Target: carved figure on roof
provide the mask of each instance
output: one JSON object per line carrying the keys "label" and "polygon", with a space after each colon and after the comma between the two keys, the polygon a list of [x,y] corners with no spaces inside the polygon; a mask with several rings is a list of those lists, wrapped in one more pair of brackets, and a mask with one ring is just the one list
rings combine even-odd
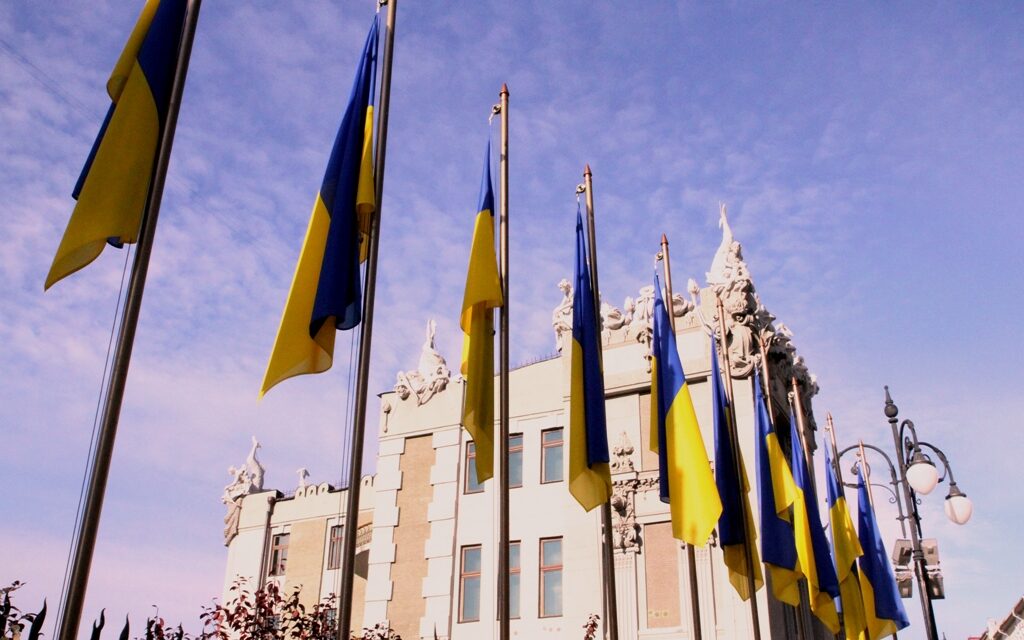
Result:
{"label": "carved figure on roof", "polygon": [[556,342],[556,348],[559,353],[562,353],[566,335],[571,335],[572,328],[573,298],[573,288],[571,284],[568,280],[563,278],[557,285],[563,295],[562,300],[554,310],[552,316],[552,326],[555,332]]}
{"label": "carved figure on roof", "polygon": [[245,470],[251,479],[252,485],[254,491],[261,491],[263,488],[263,483],[265,471],[263,466],[258,460],[256,456],[257,451],[261,446],[255,436],[251,436],[252,445],[245,464]]}
{"label": "carved figure on roof", "polygon": [[616,307],[604,301],[602,296],[601,309],[602,326],[604,331],[616,331],[623,328],[626,324],[627,320],[622,311]]}
{"label": "carved figure on roof", "polygon": [[251,449],[244,464],[236,468],[233,464],[227,469],[233,480],[225,486],[221,499],[227,508],[227,512],[224,518],[224,541],[226,547],[231,541],[237,534],[243,497],[262,490],[263,484],[264,469],[256,457],[256,451],[261,446],[253,435]]}
{"label": "carved figure on roof", "polygon": [[433,318],[427,321],[425,342],[422,347],[417,370],[398,372],[394,390],[403,401],[414,395],[418,405],[425,404],[435,395],[445,390],[451,379],[451,373],[443,356],[436,350],[435,343],[436,323]]}

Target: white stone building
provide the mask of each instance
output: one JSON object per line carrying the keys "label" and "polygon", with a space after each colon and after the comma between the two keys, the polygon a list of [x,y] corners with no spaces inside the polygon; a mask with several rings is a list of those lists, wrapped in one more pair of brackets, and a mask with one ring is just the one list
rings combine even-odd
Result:
{"label": "white stone building", "polygon": [[[434,348],[431,324],[417,370],[399,374],[395,390],[380,395],[377,474],[363,483],[357,577],[353,624],[386,621],[406,639],[477,640],[496,637],[497,502],[495,480],[478,487],[472,479],[474,448],[459,423],[463,386]],[[602,613],[599,509],[586,514],[567,491],[568,356],[555,355],[511,371],[510,466],[510,519],[513,610],[512,635],[519,638],[579,638],[589,613]],[[657,456],[649,452],[650,380],[647,358],[654,288],[648,286],[624,303],[624,311],[602,303],[604,358],[609,440],[612,450],[615,569],[620,637],[624,640],[691,638],[693,634],[686,550],[671,535],[668,507],[657,498]],[[786,425],[787,389],[784,382],[795,376],[803,390],[809,442],[816,440],[810,403],[817,386],[791,345],[789,332],[761,305],[737,244],[723,216],[723,240],[702,290],[690,281],[690,299],[678,294],[673,299],[678,345],[709,457],[713,458],[709,325],[716,322],[715,294],[725,302],[739,436],[750,480],[754,480],[753,400],[750,375],[760,358],[759,338],[768,344],[774,416]],[[269,490],[242,496],[236,536],[229,540],[226,587],[238,574],[304,585],[307,602],[336,590],[331,534],[341,517],[344,492],[322,485],[302,488],[289,499]],[[708,546],[696,549],[703,638],[752,638],[749,605],[736,596],[714,537]],[[763,638],[796,638],[798,625],[812,638],[832,637],[808,612],[780,604],[765,587],[757,593]],[[571,289],[562,282],[563,298],[552,319],[558,343],[571,328]]]}

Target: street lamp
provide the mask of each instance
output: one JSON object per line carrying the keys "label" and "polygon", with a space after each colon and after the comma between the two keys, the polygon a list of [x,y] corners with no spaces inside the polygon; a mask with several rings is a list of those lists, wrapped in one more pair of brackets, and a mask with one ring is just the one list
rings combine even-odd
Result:
{"label": "street lamp", "polygon": [[[899,540],[894,547],[894,558],[901,596],[910,597],[910,563],[913,562],[913,573],[916,578],[921,599],[928,640],[939,640],[932,601],[944,597],[943,582],[939,567],[937,543],[932,539],[923,539],[917,494],[926,495],[932,492],[938,484],[948,479],[949,491],[945,500],[945,513],[950,520],[959,525],[965,524],[972,515],[973,505],[966,495],[957,485],[946,454],[930,443],[919,440],[914,423],[909,420],[897,421],[898,409],[892,400],[886,385],[884,413],[891,427],[897,455],[895,463],[880,447],[863,443],[863,448],[880,454],[890,469],[892,501],[897,505],[898,517],[904,537],[908,536],[906,522],[910,522],[910,540]],[[859,448],[851,445],[838,454],[836,464],[843,455]],[[941,473],[930,455],[925,453],[925,448],[943,464]],[[867,464],[867,460],[859,460],[856,464]]]}

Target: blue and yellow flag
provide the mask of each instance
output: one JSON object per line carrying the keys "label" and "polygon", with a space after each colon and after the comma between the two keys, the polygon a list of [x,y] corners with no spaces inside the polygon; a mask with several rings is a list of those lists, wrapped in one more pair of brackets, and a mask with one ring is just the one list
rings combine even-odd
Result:
{"label": "blue and yellow flag", "polygon": [[852,521],[842,486],[832,456],[831,447],[825,445],[825,473],[833,547],[839,585],[842,616],[845,637],[849,640],[865,640],[867,629],[862,596],[856,563],[858,558],[864,554]]}
{"label": "blue and yellow flag", "polygon": [[604,384],[600,348],[600,329],[595,309],[592,282],[587,261],[587,251],[581,214],[578,208],[576,228],[576,251],[574,283],[571,354],[569,456],[569,491],[587,512],[610,499],[612,488],[609,465]]}
{"label": "blue and yellow flag", "polygon": [[660,499],[670,505],[672,528],[674,537],[691,545],[702,546],[706,544],[722,511],[722,504],[711,468],[678,352],[675,337],[662,295],[659,280],[655,274],[651,376],[651,450],[658,454]]}
{"label": "blue and yellow flag", "polygon": [[165,127],[186,9],[186,0],[148,0],[107,82],[107,90],[111,104],[73,192],[76,204],[46,279],[44,289],[96,260],[107,243],[118,247],[137,241],[163,131]]}
{"label": "blue and yellow flag", "polygon": [[755,368],[753,378],[755,405],[756,449],[761,528],[761,545],[762,557],[770,575],[773,595],[779,600],[797,607],[800,601],[799,580],[802,576],[798,559],[790,508],[797,500],[797,490],[793,477],[769,417],[759,375]]}
{"label": "blue and yellow flag", "polygon": [[475,222],[460,322],[464,335],[461,370],[466,382],[462,414],[462,424],[475,442],[477,481],[481,483],[493,476],[494,418],[494,309],[501,306],[503,299],[501,281],[498,272],[494,236],[494,200],[490,166],[490,142],[488,141],[485,157],[478,209]]}
{"label": "blue and yellow flag", "polygon": [[893,570],[880,535],[873,508],[863,474],[858,466],[858,537],[864,553],[859,559],[860,581],[869,636],[871,640],[875,640],[896,633],[910,624],[900,598]]}
{"label": "blue and yellow flag", "polygon": [[325,175],[313,209],[260,393],[261,397],[276,384],[290,377],[326,371],[332,364],[336,329],[351,329],[361,322],[360,264],[366,257],[369,226],[375,207],[375,184],[373,172],[373,102],[379,25],[376,17],[366,39],[349,101],[336,137]]}
{"label": "blue and yellow flag", "polygon": [[840,626],[835,601],[839,596],[839,584],[824,529],[821,523],[820,513],[812,482],[809,468],[795,418],[791,413],[791,457],[797,491],[793,509],[795,540],[801,571],[807,580],[811,610],[833,634],[838,633]]}
{"label": "blue and yellow flag", "polygon": [[[740,451],[734,451],[730,429],[730,416],[731,408],[721,379],[716,341],[712,335],[711,344],[711,384],[715,439],[715,478],[723,509],[718,522],[719,538],[728,572],[730,582],[742,599],[748,600],[750,595],[747,557],[750,553],[750,564],[754,573],[754,590],[759,590],[764,582],[756,543],[757,535],[749,498],[750,486]],[[740,476],[735,472],[738,465]]]}

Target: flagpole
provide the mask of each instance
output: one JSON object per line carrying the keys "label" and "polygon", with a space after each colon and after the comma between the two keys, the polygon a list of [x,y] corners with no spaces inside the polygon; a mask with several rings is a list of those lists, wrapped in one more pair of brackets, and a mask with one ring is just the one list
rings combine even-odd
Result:
{"label": "flagpole", "polygon": [[[700,608],[698,596],[698,577],[696,563],[695,548],[690,544],[685,544],[686,548],[691,599],[691,609],[694,622],[694,640],[702,640],[702,634]],[[671,273],[669,246],[666,234],[662,234],[661,241],[661,253],[659,257],[663,260],[663,268],[666,288],[665,297],[671,330],[674,336],[676,331]]]}
{"label": "flagpole", "polygon": [[[836,480],[840,492],[843,492],[843,479],[841,469],[838,462],[838,451],[834,429],[834,425],[832,416],[830,412],[826,412],[826,430],[829,435],[829,442],[824,446],[831,446],[831,455],[827,458],[831,460],[832,471],[835,475]],[[840,629],[845,630],[845,611],[839,611]],[[836,640],[840,639],[842,631],[834,633]],[[836,533],[833,528],[833,543],[835,544]],[[836,562],[838,572],[838,556]]]}
{"label": "flagpole", "polygon": [[[745,477],[740,455],[738,431],[735,419],[735,409],[732,380],[731,366],[727,346],[727,336],[724,306],[720,296],[715,293],[721,347],[718,352],[722,361],[723,375],[727,400],[731,409],[728,413],[728,422],[730,442],[733,452],[734,471],[737,478]],[[761,635],[752,550],[754,539],[751,535],[750,520],[746,512],[749,507],[748,501],[744,499],[741,503],[743,510],[744,536],[746,548],[745,558],[754,640],[761,640]],[[711,365],[718,366],[718,362]]]}
{"label": "flagpole", "polygon": [[870,470],[866,460],[866,454],[864,448],[864,444],[862,438],[858,442],[858,455],[860,459],[860,467],[861,473],[868,497],[870,507],[873,512],[874,508],[873,495],[870,480]]}
{"label": "flagpole", "polygon": [[386,23],[376,141],[374,174],[375,180],[375,209],[370,215],[369,244],[366,263],[365,281],[355,399],[353,416],[349,479],[347,489],[346,511],[343,523],[341,577],[337,633],[338,640],[350,640],[353,587],[355,571],[355,548],[360,497],[365,428],[377,269],[378,264],[380,221],[382,206],[394,41],[397,0],[378,0],[378,7],[387,5]]}
{"label": "flagpole", "polygon": [[[610,500],[606,500],[601,507],[601,516],[603,532],[602,561],[605,588],[604,592],[606,615],[605,625],[606,637],[610,640],[618,640],[617,601],[614,567],[614,552]],[[592,285],[595,316],[599,324],[599,331],[603,329],[601,325],[600,304],[600,290],[598,276],[592,173],[588,162],[583,171],[589,242],[588,243],[588,255]],[[603,349],[600,343],[600,332],[598,338],[598,356],[603,360]]]}
{"label": "flagpole", "polygon": [[499,235],[502,296],[503,301],[500,310],[500,348],[499,433],[499,495],[498,604],[499,640],[510,640],[510,577],[509,554],[510,539],[509,526],[510,515],[509,506],[509,420],[510,416],[509,397],[509,234],[508,226],[509,208],[509,191],[508,184],[509,172],[508,155],[509,151],[508,114],[509,93],[507,85],[503,83],[500,93],[501,136],[499,197],[500,203]]}
{"label": "flagpole", "polygon": [[166,119],[145,210],[142,217],[139,236],[113,359],[111,375],[108,383],[96,450],[93,459],[85,505],[76,540],[71,574],[58,625],[58,639],[73,640],[77,637],[98,530],[123,398],[160,207],[200,8],[202,0],[188,0]]}
{"label": "flagpole", "polygon": [[[806,426],[801,392],[795,376],[791,376],[791,383],[794,415],[796,419],[800,440],[809,469],[813,469],[810,446],[807,439],[806,432]],[[814,499],[816,499],[816,479],[812,471],[810,474],[811,484],[811,488],[814,493]]]}

